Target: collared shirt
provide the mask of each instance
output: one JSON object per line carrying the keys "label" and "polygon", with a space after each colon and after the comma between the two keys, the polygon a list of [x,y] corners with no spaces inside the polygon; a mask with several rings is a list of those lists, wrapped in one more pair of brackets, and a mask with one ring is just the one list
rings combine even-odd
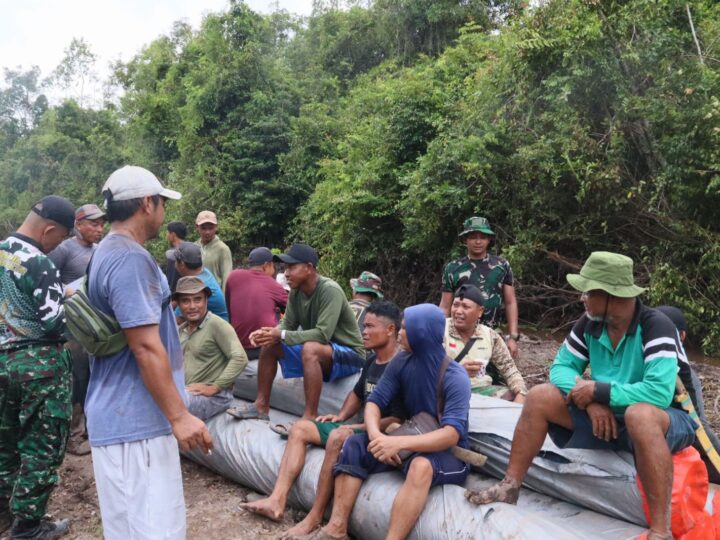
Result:
{"label": "collared shirt", "polygon": [[211,272],[217,280],[222,290],[225,291],[225,286],[229,275],[232,270],[232,255],[229,247],[216,236],[209,243],[204,244],[199,240],[195,243],[201,247],[203,262],[203,266]]}
{"label": "collared shirt", "polygon": [[59,273],[52,261],[42,251],[38,243],[25,235],[14,233],[0,243],[0,350],[36,343],[64,341],[65,320],[63,305],[63,289]]}
{"label": "collared shirt", "polygon": [[[487,367],[491,363],[495,366],[511,391],[515,394],[527,394],[527,387],[502,337],[492,329],[481,324],[476,326],[474,334],[475,341],[469,351],[460,361],[460,365],[470,362],[478,362],[482,364],[478,375],[470,378],[472,388],[480,388],[494,384],[492,378],[487,372]],[[457,358],[466,345],[453,323],[452,318],[446,318],[445,346],[447,354],[453,359]]]}
{"label": "collared shirt", "polygon": [[232,326],[216,315],[208,311],[205,318],[195,330],[190,334],[187,321],[179,327],[180,341],[183,350],[186,385],[197,383],[214,384],[223,390],[232,387],[235,379],[245,368],[248,362],[246,354]]}
{"label": "collared shirt", "polygon": [[606,397],[600,401],[607,403],[617,413],[623,413],[628,406],[639,402],[649,403],[663,409],[670,406],[674,393],[679,359],[687,363],[676,328],[670,320],[660,312],[645,306],[637,299],[634,317],[627,331],[614,348],[608,334],[606,323],[591,321],[585,314],[578,320],[558,352],[550,371],[550,381],[566,393],[576,385],[576,378],[581,377],[589,364],[592,379],[602,385],[600,394]]}
{"label": "collared shirt", "polygon": [[503,304],[504,300],[503,285],[513,286],[513,275],[509,262],[496,255],[489,254],[483,259],[479,260],[471,259],[467,256],[449,262],[444,268],[442,278],[442,291],[453,293],[462,285],[467,283],[475,285],[487,294],[489,299],[483,304],[484,312],[481,320],[482,324],[494,328],[498,326],[503,312]]}

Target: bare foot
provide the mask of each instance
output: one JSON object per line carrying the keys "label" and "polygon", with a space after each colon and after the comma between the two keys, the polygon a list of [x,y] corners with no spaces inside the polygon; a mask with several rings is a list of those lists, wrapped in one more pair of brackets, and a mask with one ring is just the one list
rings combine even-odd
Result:
{"label": "bare foot", "polygon": [[329,524],[328,525],[317,531],[313,537],[312,535],[313,540],[317,539],[318,540],[349,540],[349,537],[346,532],[338,531]]}
{"label": "bare foot", "polygon": [[265,517],[274,521],[279,522],[282,520],[284,512],[284,508],[281,504],[274,500],[269,498],[265,498],[254,502],[242,503],[239,506],[244,509],[255,514]]}
{"label": "bare foot", "polygon": [[318,519],[313,516],[308,514],[304,519],[288,530],[280,537],[283,539],[290,539],[305,536],[317,530],[321,524],[321,519]]}
{"label": "bare foot", "polygon": [[511,504],[516,504],[518,499],[521,483],[510,479],[504,479],[499,483],[484,490],[479,491],[471,490],[466,490],[465,497],[471,502],[478,505],[496,502],[503,502]]}

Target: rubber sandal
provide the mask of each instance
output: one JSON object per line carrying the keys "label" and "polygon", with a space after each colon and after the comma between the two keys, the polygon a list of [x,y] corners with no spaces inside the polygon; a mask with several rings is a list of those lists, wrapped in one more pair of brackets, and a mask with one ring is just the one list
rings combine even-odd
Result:
{"label": "rubber sandal", "polygon": [[253,403],[245,408],[232,407],[226,410],[226,413],[235,418],[239,420],[244,420],[255,419],[269,421],[269,415],[265,413],[261,413]]}
{"label": "rubber sandal", "polygon": [[270,429],[274,432],[278,434],[281,438],[286,439],[289,437],[290,430],[292,427],[293,423],[289,423],[285,424],[279,423],[281,424],[276,424],[270,425]]}

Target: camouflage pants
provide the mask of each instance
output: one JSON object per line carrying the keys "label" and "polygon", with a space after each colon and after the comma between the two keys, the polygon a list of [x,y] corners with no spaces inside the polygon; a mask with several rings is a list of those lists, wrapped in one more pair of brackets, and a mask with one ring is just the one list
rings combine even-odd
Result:
{"label": "camouflage pants", "polygon": [[71,371],[69,353],[59,346],[31,346],[7,352],[0,350],[0,498],[10,498],[10,511],[18,518],[27,520],[40,519],[44,515],[51,492],[58,479],[57,470],[63,460],[68,436],[71,413]]}

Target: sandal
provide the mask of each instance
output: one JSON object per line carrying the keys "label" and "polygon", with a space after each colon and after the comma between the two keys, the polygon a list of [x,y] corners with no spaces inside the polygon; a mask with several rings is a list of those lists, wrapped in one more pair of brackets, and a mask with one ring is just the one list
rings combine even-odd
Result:
{"label": "sandal", "polygon": [[226,410],[226,413],[230,415],[239,420],[244,420],[255,419],[269,421],[269,414],[265,413],[261,413],[253,403],[244,408],[232,407]]}
{"label": "sandal", "polygon": [[281,438],[286,439],[289,437],[290,430],[294,423],[290,422],[286,424],[282,424],[282,423],[270,425],[270,429],[274,432],[278,434]]}

